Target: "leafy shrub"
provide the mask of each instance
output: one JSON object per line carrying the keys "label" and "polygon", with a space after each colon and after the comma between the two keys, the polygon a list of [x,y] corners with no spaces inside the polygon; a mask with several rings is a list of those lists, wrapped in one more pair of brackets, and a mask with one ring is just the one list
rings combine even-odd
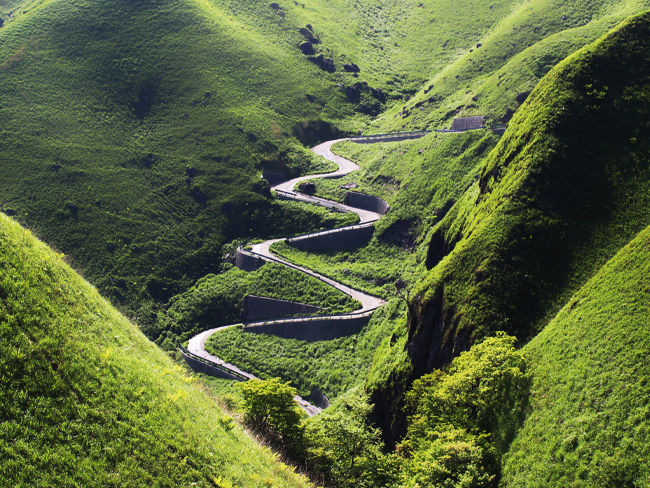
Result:
{"label": "leafy shrub", "polygon": [[411,390],[407,395],[407,404],[412,413],[406,438],[398,447],[397,456],[403,467],[400,477],[405,486],[481,487],[494,485],[497,477],[500,456],[507,448],[523,419],[523,414],[528,402],[530,382],[526,360],[521,352],[515,349],[515,338],[499,332],[496,337],[488,338],[454,360],[447,370],[437,370],[415,381]]}
{"label": "leafy shrub", "polygon": [[306,459],[308,466],[326,480],[340,487],[371,488],[385,485],[394,471],[390,467],[390,458],[382,452],[383,445],[381,441],[380,432],[377,428],[368,424],[368,417],[372,408],[364,394],[356,390],[351,390],[334,405],[306,423],[305,431]]}
{"label": "leafy shrub", "polygon": [[232,430],[233,430],[235,424],[234,423],[234,419],[228,415],[224,415],[219,418],[219,422],[221,426],[224,430],[228,432]]}
{"label": "leafy shrub", "polygon": [[277,443],[282,443],[283,447],[288,450],[299,441],[302,436],[301,419],[302,413],[294,400],[297,391],[287,383],[282,383],[278,377],[267,380],[250,380],[239,385],[244,397],[245,420],[252,428],[265,435],[268,439]]}

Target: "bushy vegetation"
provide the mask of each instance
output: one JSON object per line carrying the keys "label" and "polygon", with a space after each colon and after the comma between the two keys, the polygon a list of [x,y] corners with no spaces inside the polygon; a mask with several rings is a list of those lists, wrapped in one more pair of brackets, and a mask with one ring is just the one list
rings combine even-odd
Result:
{"label": "bushy vegetation", "polygon": [[244,272],[228,264],[221,274],[204,276],[189,290],[172,298],[164,312],[159,313],[154,324],[155,330],[144,329],[148,336],[155,337],[157,342],[165,349],[173,348],[183,341],[201,331],[218,326],[242,322],[242,307],[245,296],[249,294],[304,303],[320,307],[319,313],[328,314],[350,312],[360,307],[359,303],[330,286],[305,274],[275,263],[267,263],[255,272]]}
{"label": "bushy vegetation", "polygon": [[366,488],[385,486],[394,475],[389,457],[382,450],[383,445],[379,430],[368,421],[371,407],[365,394],[357,389],[348,392],[332,406],[305,424],[305,460],[310,470],[321,476],[326,483],[343,488],[361,487]]}
{"label": "bushy vegetation", "polygon": [[252,380],[238,384],[243,394],[245,418],[248,425],[264,435],[266,439],[272,439],[276,445],[280,445],[289,452],[293,452],[298,448],[302,438],[301,419],[306,416],[294,400],[297,391],[286,383],[282,383],[277,377],[267,380]]}
{"label": "bushy vegetation", "polygon": [[436,371],[417,380],[406,397],[410,414],[408,432],[394,453],[386,453],[379,429],[370,420],[372,409],[368,396],[359,387],[349,390],[337,399],[331,407],[299,425],[294,405],[289,400],[295,391],[276,379],[246,383],[241,386],[245,394],[247,416],[258,419],[252,424],[264,424],[270,439],[277,439],[279,431],[285,431],[292,457],[305,465],[313,475],[329,485],[343,487],[407,487],[434,486],[475,488],[496,486],[500,472],[500,458],[507,449],[523,418],[529,399],[530,377],[524,355],[515,349],[515,338],[500,334],[484,341],[454,360],[448,368]]}
{"label": "bushy vegetation", "polygon": [[0,414],[2,420],[0,432],[0,485],[5,486],[199,486],[306,486],[305,482],[267,451],[261,448],[239,428],[224,420],[227,416],[187,373],[144,337],[137,327],[112,308],[97,292],[66,265],[61,254],[55,253],[10,219],[0,214]]}
{"label": "bushy vegetation", "polygon": [[397,448],[397,457],[401,465],[399,474],[401,486],[410,487],[424,486],[465,487],[485,487],[496,486],[499,473],[500,457],[507,449],[521,423],[529,397],[530,376],[527,370],[527,362],[522,353],[516,350],[514,337],[499,334],[476,345],[452,361],[447,370],[438,370],[415,381],[406,398],[407,405],[411,413],[407,435]]}
{"label": "bushy vegetation", "polygon": [[206,344],[206,349],[213,354],[262,378],[279,377],[293,385],[303,397],[307,398],[315,387],[332,400],[350,388],[363,381],[367,374],[377,348],[381,342],[391,335],[391,324],[399,317],[403,317],[403,307],[393,301],[373,316],[369,324],[357,334],[330,340],[311,342],[294,339],[286,339],[270,335],[247,332],[240,328],[232,328],[221,331],[213,335]]}
{"label": "bushy vegetation", "polygon": [[648,414],[650,407],[650,368],[647,358],[650,353],[650,291],[648,279],[650,275],[650,226],[621,251],[574,295],[545,329],[524,348],[533,378],[530,413],[504,459],[502,485],[539,487],[646,486],[650,481],[650,421]]}

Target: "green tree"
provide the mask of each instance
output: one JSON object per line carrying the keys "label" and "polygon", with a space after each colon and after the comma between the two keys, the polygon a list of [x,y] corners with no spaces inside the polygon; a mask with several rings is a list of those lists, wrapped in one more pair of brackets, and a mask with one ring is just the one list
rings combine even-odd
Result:
{"label": "green tree", "polygon": [[244,396],[245,420],[251,427],[265,435],[270,440],[279,443],[289,451],[294,450],[302,437],[301,419],[306,415],[297,405],[294,399],[297,391],[287,383],[283,383],[279,378],[266,380],[255,379],[238,384]]}
{"label": "green tree", "polygon": [[[400,488],[421,488],[426,487],[447,488],[488,488],[492,486],[497,476],[488,469],[494,463],[493,453],[486,441],[485,437],[475,436],[462,429],[457,429],[449,425],[441,425],[428,431],[427,441],[422,443],[419,449],[414,453],[410,453],[410,462],[405,463],[400,474],[401,481]],[[406,447],[403,443],[400,447],[400,451],[403,455]]]}
{"label": "green tree", "polygon": [[387,485],[392,475],[391,458],[382,452],[382,443],[379,430],[368,423],[371,406],[362,392],[353,390],[337,400],[335,404],[306,423],[305,437],[306,447],[306,460],[311,469],[323,476],[326,481],[340,487],[373,488]]}
{"label": "green tree", "polygon": [[401,476],[402,486],[486,487],[496,483],[500,456],[507,448],[522,421],[529,395],[530,377],[526,370],[526,358],[515,347],[515,338],[500,332],[463,353],[450,364],[447,370],[437,370],[415,381],[406,398],[411,415],[407,435],[396,451],[403,466]]}

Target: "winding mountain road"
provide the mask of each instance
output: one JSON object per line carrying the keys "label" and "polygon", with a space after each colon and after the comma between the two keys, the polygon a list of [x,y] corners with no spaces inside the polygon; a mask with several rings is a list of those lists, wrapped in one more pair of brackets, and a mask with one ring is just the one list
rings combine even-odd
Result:
{"label": "winding mountain road", "polygon": [[[303,176],[276,185],[271,188],[285,198],[296,200],[355,213],[359,216],[360,222],[348,228],[370,225],[381,218],[383,214],[342,204],[325,199],[308,195],[295,191],[294,187],[300,182],[316,178],[339,178],[360,168],[356,163],[335,154],[331,150],[332,144],[349,139],[338,139],[328,141],[311,148],[313,152],[338,165],[338,169],[333,172]],[[386,302],[382,299],[365,293],[347,286],[307,268],[295,265],[286,260],[273,255],[270,250],[272,244],[286,240],[287,238],[268,240],[253,246],[249,252],[240,248],[240,252],[268,261],[280,263],[316,278],[344,293],[361,303],[361,308],[352,313],[330,316],[328,318],[338,318],[342,320],[355,319],[362,315],[369,315]],[[232,373],[239,378],[257,379],[255,376],[236,367],[209,353],[205,349],[205,342],[215,333],[242,324],[232,324],[204,331],[193,337],[189,341],[187,350],[193,355],[198,357]],[[319,413],[322,409],[309,403],[297,395],[294,400],[311,416]],[[301,319],[289,318],[265,321],[266,324],[277,324],[290,322],[316,320],[324,317],[314,317]],[[326,230],[312,235],[334,232],[332,230]],[[378,138],[376,143],[384,139]]]}

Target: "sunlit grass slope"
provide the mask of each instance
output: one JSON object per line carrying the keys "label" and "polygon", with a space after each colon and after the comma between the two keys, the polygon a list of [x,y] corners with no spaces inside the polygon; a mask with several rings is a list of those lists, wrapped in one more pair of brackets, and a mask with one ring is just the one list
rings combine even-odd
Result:
{"label": "sunlit grass slope", "polygon": [[[368,132],[422,128],[437,128],[448,125],[452,116],[485,114],[487,125],[501,125],[509,121],[537,83],[554,65],[576,50],[593,41],[627,16],[650,4],[642,2],[548,2],[534,1],[508,6],[499,22],[489,23],[484,35],[478,31],[460,36],[461,20],[443,51],[454,50],[455,57],[434,58],[444,65],[416,96],[403,103],[399,103],[378,117]],[[400,275],[409,282],[415,281],[424,269],[426,234],[477,178],[484,158],[497,144],[499,136],[484,130],[461,134],[431,134],[419,140],[370,144],[341,143],[334,148],[337,152],[359,163],[363,169],[340,180],[316,180],[316,194],[339,200],[343,199],[346,184],[357,185],[355,190],[380,196],[389,202],[392,210],[377,225],[376,238],[361,252],[347,253],[309,254],[282,248],[282,254],[335,275],[341,281],[358,286],[376,288],[370,277],[377,277],[383,284],[394,281],[394,276]],[[436,19],[427,30],[444,38],[450,34],[438,21],[442,17],[449,19],[454,16],[443,12],[447,4],[443,2],[420,2],[417,16],[409,18],[417,31],[420,19]],[[467,4],[463,17],[482,18],[486,12],[506,6]],[[459,49],[454,35],[478,41],[465,49]],[[421,36],[421,45],[435,53],[437,44]]]}
{"label": "sunlit grass slope", "polygon": [[632,17],[600,39],[559,63],[539,84],[513,118],[505,135],[485,160],[476,180],[431,232],[425,262],[429,270],[411,291],[406,332],[398,330],[379,348],[368,380],[382,425],[394,434],[401,428],[393,423],[400,418],[399,391],[408,380],[445,364],[479,338],[503,329],[525,342],[537,333],[590,277],[650,222],[649,165],[650,157],[648,115],[650,84],[649,60],[650,13]]}
{"label": "sunlit grass slope", "polygon": [[113,309],[95,290],[64,263],[62,257],[34,238],[32,234],[0,213],[0,422],[0,486],[205,486],[225,488],[233,486],[306,486],[301,479],[237,427],[231,430],[218,405],[198,387],[194,380],[144,337],[137,327]]}
{"label": "sunlit grass slope", "polygon": [[244,2],[233,0],[214,0],[231,13],[259,25],[271,32],[279,27],[290,31],[294,24],[311,25],[321,41],[317,48],[339,64],[354,63],[360,67],[359,78],[337,72],[338,80],[350,85],[362,79],[398,98],[408,96],[418,90],[424,82],[468,50],[519,5],[518,0],[500,0],[488,3],[475,0],[466,0],[451,2],[432,0],[314,0],[307,2],[295,2],[288,0],[276,2],[281,8],[284,21],[280,23],[277,15],[268,22],[269,3],[265,0],[251,0]]}
{"label": "sunlit grass slope", "polygon": [[150,299],[162,301],[190,286],[199,277],[214,270],[224,243],[238,236],[268,235],[276,230],[278,220],[290,228],[297,211],[273,203],[258,175],[264,163],[293,173],[322,168],[292,135],[296,123],[317,119],[338,120],[354,113],[330,75],[306,60],[295,46],[301,37],[294,25],[289,50],[283,32],[263,33],[207,1],[50,0],[22,10],[0,29],[0,166],[3,176],[0,186],[0,206],[37,231],[45,240],[66,251],[89,278],[114,299],[133,306]]}
{"label": "sunlit grass slope", "polygon": [[567,304],[553,320],[524,350],[530,362],[533,379],[530,413],[504,461],[502,485],[536,487],[647,486],[650,482],[650,382],[650,365],[647,360],[650,350],[650,226],[606,264]]}
{"label": "sunlit grass slope", "polygon": [[[225,0],[139,1],[1,0],[0,8],[6,24],[0,30],[0,168],[5,176],[0,183],[0,206],[39,232],[47,241],[68,252],[79,268],[110,297],[133,310],[151,299],[161,302],[189,287],[199,277],[214,270],[223,244],[235,237],[272,234],[271,222],[293,220],[296,215],[272,205],[257,178],[262,165],[296,171],[318,168],[293,136],[295,123],[319,119],[337,122],[347,128],[358,127],[359,117],[344,88],[365,81],[397,101],[415,90],[512,10],[513,0],[498,1],[489,6],[469,0],[459,9],[457,4],[440,3],[432,9],[420,2],[322,0],[305,3],[256,1],[240,2]],[[328,74],[306,59],[297,46],[305,38],[297,31],[309,24],[320,41],[316,50],[336,63],[336,73]],[[358,64],[360,74],[344,72],[343,63]],[[440,47],[449,38],[448,49]]]}
{"label": "sunlit grass slope", "polygon": [[[502,329],[523,339],[534,334],[595,271],[650,222],[650,196],[647,190],[650,179],[648,160],[650,156],[648,114],[650,91],[650,14],[646,13],[629,19],[606,36],[563,61],[539,85],[513,119],[506,134],[487,159],[478,180],[433,230],[426,263],[431,270],[419,287],[410,319],[410,340],[426,337],[437,344],[428,364],[439,364],[454,351],[467,346],[471,338]],[[430,335],[438,320],[446,324],[443,331]]]}
{"label": "sunlit grass slope", "polygon": [[[487,126],[500,126],[508,122],[515,111],[541,78],[555,65],[576,50],[595,40],[627,17],[650,8],[650,3],[645,0],[610,0],[599,2],[584,0],[561,1],[557,0],[532,0],[516,4],[485,32],[477,31],[472,38],[476,41],[468,47],[457,49],[457,54],[430,78],[412,98],[402,105],[397,105],[383,114],[371,126],[370,131],[404,128],[440,128],[450,126],[451,118],[460,115],[485,115]],[[468,5],[463,13],[465,17],[483,17],[482,11],[489,3]],[[426,16],[437,10],[443,2],[423,2],[422,15]],[[450,37],[448,49],[456,39]],[[430,48],[435,52],[436,45]]]}

